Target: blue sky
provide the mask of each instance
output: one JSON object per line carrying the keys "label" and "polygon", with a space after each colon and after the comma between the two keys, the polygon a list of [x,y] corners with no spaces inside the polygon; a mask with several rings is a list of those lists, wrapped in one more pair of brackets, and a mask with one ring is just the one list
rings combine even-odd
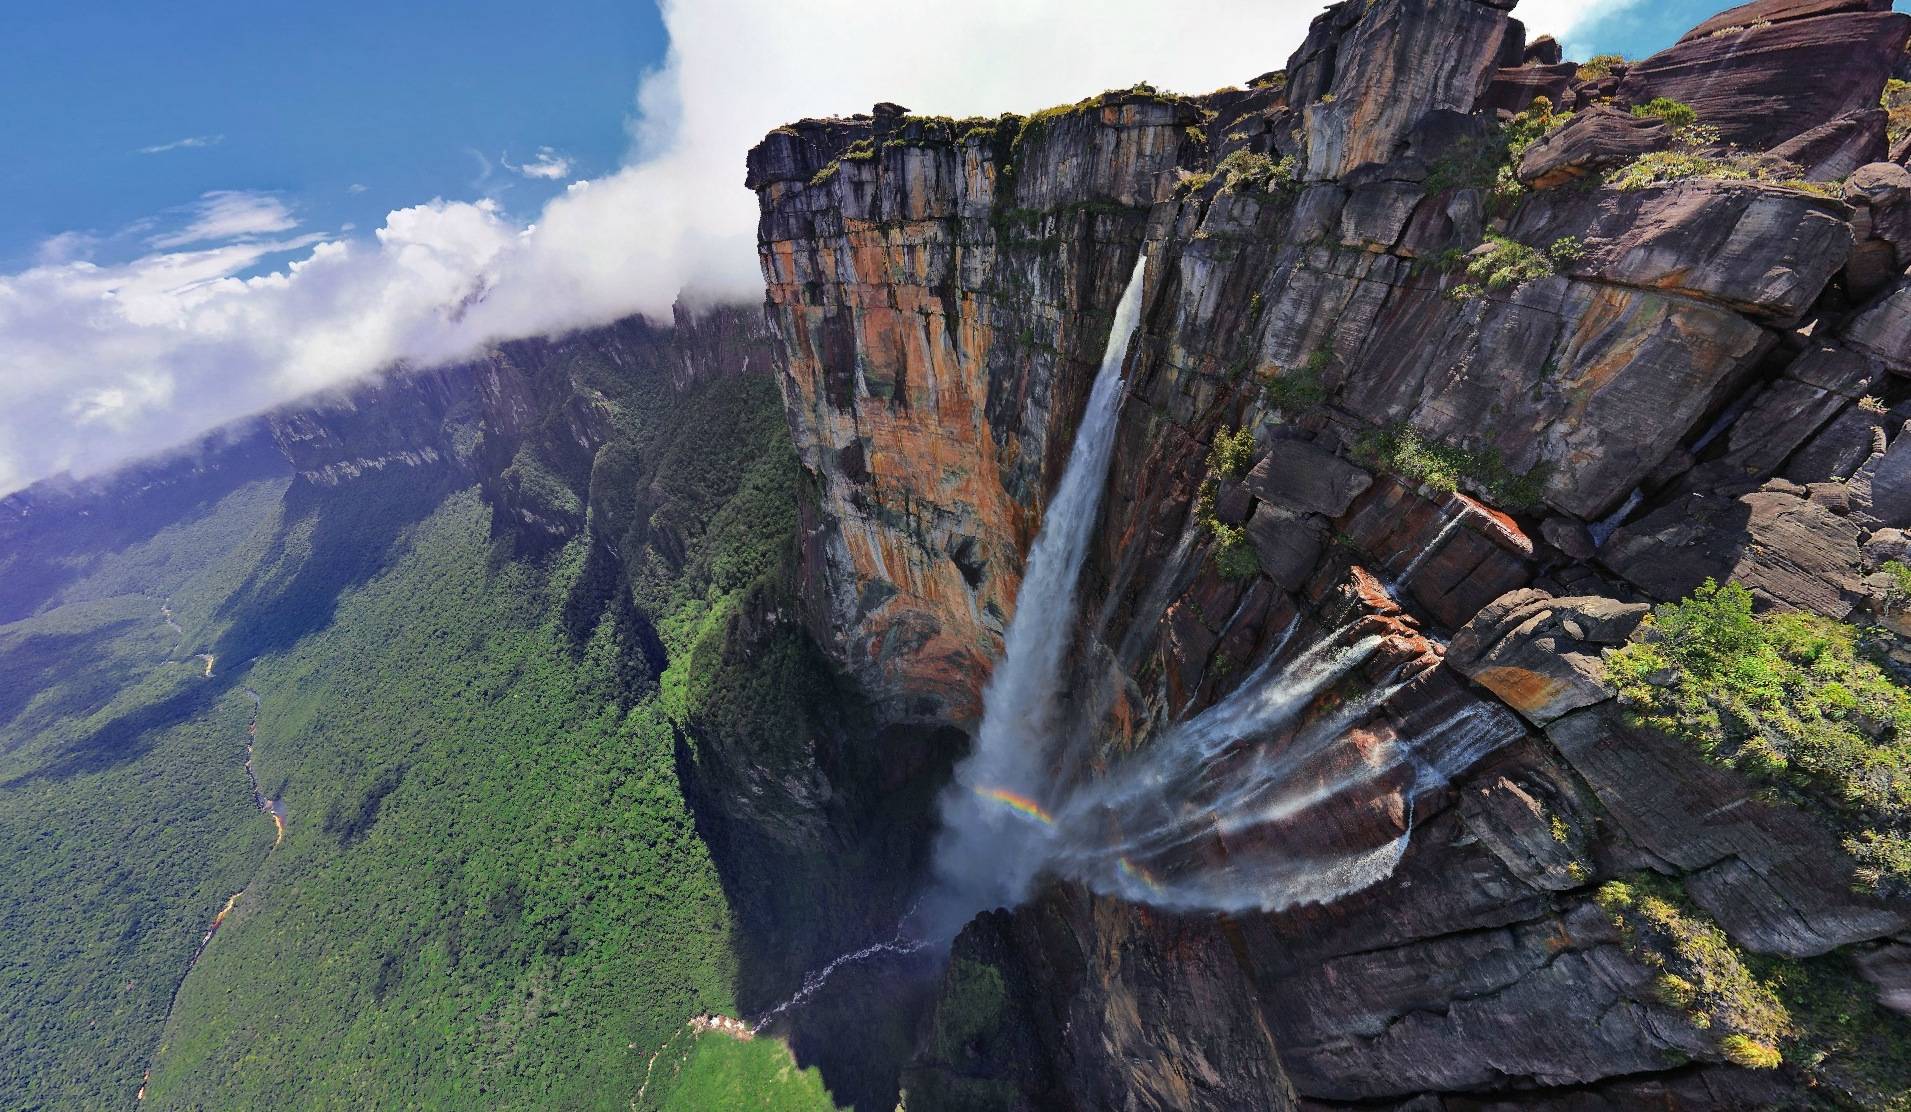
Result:
{"label": "blue sky", "polygon": [[[87,475],[400,362],[424,366],[464,358],[499,340],[592,326],[635,313],[666,320],[680,296],[693,304],[761,298],[754,199],[742,186],[744,153],[771,128],[798,117],[865,110],[879,99],[950,116],[1030,110],[1141,80],[1198,93],[1280,66],[1319,7],[1307,0],[563,0],[384,0],[66,0],[10,6],[0,62],[0,333],[0,495],[62,470]],[[1575,54],[1650,54],[1717,10],[1693,0],[1526,0],[1517,12],[1533,31],[1557,31]]]}
{"label": "blue sky", "polygon": [[[1594,16],[1575,37],[1581,42],[1593,43],[1596,52],[1613,52],[1636,58],[1664,48],[1686,31],[1718,12],[1734,6],[1728,3],[1696,2],[1692,0],[1647,1],[1627,5],[1620,10]],[[1911,12],[1911,0],[1894,0],[1893,10]],[[1598,10],[1602,5],[1593,2],[1589,7]]]}
{"label": "blue sky", "polygon": [[[0,271],[30,263],[45,239],[72,230],[104,238],[101,250],[114,255],[112,235],[175,212],[210,190],[249,190],[277,195],[307,226],[375,228],[388,210],[433,198],[495,197],[509,213],[531,215],[565,182],[614,170],[628,152],[627,124],[640,75],[661,62],[668,41],[658,11],[643,0],[467,0],[456,5],[331,0],[313,4],[261,4],[254,0],[70,0],[13,13],[7,66],[0,66],[0,131],[9,137],[8,157],[0,163]],[[1595,17],[1575,36],[1579,43],[1636,56],[1658,49],[1718,8],[1705,0],[1669,0]],[[529,164],[547,147],[571,165],[559,180],[526,178],[500,163]]]}
{"label": "blue sky", "polygon": [[[188,206],[207,191],[251,191],[276,197],[308,228],[377,227],[388,210],[434,198],[495,198],[506,212],[527,218],[569,181],[616,169],[630,151],[626,128],[640,76],[663,60],[668,40],[657,7],[642,0],[468,0],[455,6],[335,0],[316,4],[262,4],[237,0],[72,0],[14,13],[8,64],[0,67],[0,130],[10,141],[0,165],[0,272],[29,265],[48,238],[75,231],[100,239],[91,249],[114,258],[142,247],[149,221],[184,223]],[[1573,37],[1587,51],[1649,54],[1719,8],[1708,0],[1667,0],[1591,17]],[[557,178],[526,177],[503,164],[535,165],[546,148]]]}
{"label": "blue sky", "polygon": [[530,215],[562,184],[515,174],[497,165],[505,155],[521,166],[547,147],[574,163],[565,179],[601,175],[621,163],[629,143],[624,127],[641,73],[661,61],[667,44],[657,8],[640,0],[461,0],[456,5],[332,0],[316,3],[262,3],[258,0],[64,0],[10,11],[5,65],[0,65],[0,128],[9,149],[0,163],[0,269],[17,269],[47,236],[77,230],[107,235],[215,190],[270,191],[320,227],[348,223],[375,228],[388,210],[432,198],[496,196],[509,211]]}

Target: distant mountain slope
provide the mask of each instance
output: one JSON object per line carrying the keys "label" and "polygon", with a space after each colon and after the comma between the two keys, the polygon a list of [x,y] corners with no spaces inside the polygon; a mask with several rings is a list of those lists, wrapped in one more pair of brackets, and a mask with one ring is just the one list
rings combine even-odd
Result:
{"label": "distant mountain slope", "polygon": [[[0,860],[5,860],[0,1107],[113,1107],[149,1107],[259,1107],[279,1104],[594,1107],[661,1106],[732,1091],[795,1108],[831,1106],[822,1082],[775,1039],[742,1041],[686,1023],[786,995],[809,961],[865,928],[818,914],[833,875],[827,821],[805,810],[850,806],[815,766],[815,739],[844,722],[840,690],[791,623],[798,474],[758,316],[724,309],[659,328],[635,320],[562,341],[510,345],[472,365],[392,379],[265,420],[275,478],[166,486],[135,515],[99,508],[122,527],[79,534],[14,526],[0,558],[35,573],[6,602],[21,618],[0,631]],[[762,833],[719,829],[749,778],[787,774],[818,794],[756,799]],[[11,501],[89,515],[108,482],[64,496],[38,488]],[[733,855],[780,838],[785,865],[769,876]],[[877,863],[894,887],[909,871]]]}

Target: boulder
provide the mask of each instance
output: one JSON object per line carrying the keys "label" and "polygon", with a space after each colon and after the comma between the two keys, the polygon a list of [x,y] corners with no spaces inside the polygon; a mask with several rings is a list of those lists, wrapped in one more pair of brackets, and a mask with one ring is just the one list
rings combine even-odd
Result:
{"label": "boulder", "polygon": [[1284,589],[1295,590],[1306,583],[1327,542],[1329,531],[1325,522],[1319,517],[1264,502],[1257,505],[1247,525],[1248,536],[1256,551],[1263,571]]}
{"label": "boulder", "polygon": [[1276,1024],[1283,1057],[1294,1083],[1304,1093],[1340,1101],[1403,1099],[1419,1091],[1447,1092],[1488,1089],[1510,1074],[1535,1087],[1567,1086],[1605,1076],[1661,1070],[1671,1050],[1681,1061],[1707,1052],[1704,1039],[1651,1001],[1651,972],[1626,955],[1606,914],[1582,899],[1564,914],[1425,940],[1411,947],[1350,953],[1328,959],[1282,979]]}
{"label": "boulder", "polygon": [[1853,235],[1843,203],[1781,186],[1752,182],[1697,179],[1637,190],[1549,190],[1521,208],[1508,232],[1515,240],[1542,248],[1569,234],[1582,240],[1586,254],[1572,265],[1573,273],[1610,282],[1703,298],[1751,316],[1782,324],[1800,319],[1852,251]]}
{"label": "boulder", "polygon": [[1877,363],[1839,344],[1820,342],[1800,353],[1777,379],[1766,385],[1730,426],[1725,439],[1727,450],[1723,456],[1704,465],[1691,483],[1695,487],[1759,481],[1775,472],[1802,444],[1843,410],[1870,393],[1882,375]]}
{"label": "boulder", "polygon": [[1308,37],[1288,62],[1289,102],[1303,110],[1307,136],[1305,176],[1308,180],[1340,178],[1356,168],[1387,162],[1416,123],[1427,113],[1442,109],[1470,112],[1487,84],[1514,25],[1500,6],[1439,0],[1344,0],[1313,20]]}
{"label": "boulder", "polygon": [[1870,457],[1883,451],[1885,446],[1884,430],[1885,416],[1853,404],[1845,407],[1786,462],[1781,478],[1797,483],[1810,484],[1845,481]]}
{"label": "boulder", "polygon": [[1835,181],[1847,177],[1858,167],[1884,158],[1887,152],[1886,135],[1887,114],[1881,109],[1875,107],[1848,114],[1797,135],[1774,148],[1770,154],[1799,166],[1806,180]]}
{"label": "boulder", "polygon": [[1567,123],[1527,147],[1515,171],[1519,181],[1535,189],[1545,190],[1585,176],[1622,165],[1643,154],[1670,147],[1673,131],[1661,118],[1641,117],[1602,104],[1577,113]]}
{"label": "boulder", "polygon": [[1584,524],[1575,519],[1559,515],[1551,515],[1541,522],[1541,536],[1564,555],[1575,560],[1586,560],[1594,556],[1595,548],[1590,535]]}
{"label": "boulder", "polygon": [[1386,580],[1387,589],[1397,598],[1410,598],[1426,613],[1448,628],[1458,628],[1489,602],[1531,580],[1533,545],[1515,522],[1465,494],[1413,489],[1390,478],[1377,483],[1357,499],[1339,523],[1345,537]]}
{"label": "boulder", "polygon": [[1845,182],[1844,198],[1854,211],[1853,226],[1857,243],[1846,269],[1847,284],[1855,296],[1868,297],[1894,281],[1911,263],[1911,171],[1893,162],[1873,162],[1856,169]]}
{"label": "boulder", "polygon": [[1873,454],[1853,475],[1848,484],[1850,512],[1868,525],[1876,527],[1904,528],[1911,525],[1911,437],[1901,427],[1884,452]]}
{"label": "boulder", "polygon": [[1537,97],[1544,96],[1555,106],[1562,106],[1575,79],[1577,63],[1561,63],[1524,65],[1497,70],[1477,107],[1488,113],[1502,111],[1517,113],[1525,110]]}
{"label": "boulder", "polygon": [[1535,770],[1516,766],[1485,774],[1460,790],[1460,811],[1466,828],[1521,880],[1537,889],[1559,893],[1585,884],[1590,845],[1589,830],[1597,828],[1571,784],[1571,776],[1548,761]]}
{"label": "boulder", "polygon": [[1447,663],[1493,693],[1536,726],[1543,726],[1570,712],[1611,698],[1601,655],[1605,648],[1623,643],[1646,615],[1648,606],[1599,597],[1556,598],[1543,591],[1529,588],[1511,592],[1483,608],[1449,643]]}
{"label": "boulder", "polygon": [[1745,29],[1726,33],[1726,24],[1701,37],[1692,37],[1629,67],[1616,92],[1620,100],[1637,105],[1662,96],[1691,105],[1702,123],[1718,128],[1726,141],[1751,150],[1766,150],[1849,113],[1877,108],[1884,84],[1911,34],[1911,17],[1886,10],[1853,10],[1843,6],[1829,14],[1744,25]]}
{"label": "boulder", "polygon": [[1686,890],[1739,944],[1757,951],[1802,957],[1892,934],[1911,922],[1911,903],[1885,901],[1853,891],[1849,860],[1840,852],[1837,832],[1819,818],[1788,804],[1761,802],[1758,786],[1731,770],[1707,762],[1691,743],[1629,725],[1613,703],[1564,716],[1547,727],[1546,734],[1597,798],[1612,822],[1639,846],[1685,875]]}
{"label": "boulder", "polygon": [[1594,520],[1609,512],[1655,469],[1770,342],[1770,335],[1738,314],[1706,302],[1606,283],[1549,278],[1474,299],[1456,312],[1451,298],[1411,289],[1395,296],[1373,320],[1366,344],[1351,358],[1337,403],[1375,425],[1408,422],[1425,438],[1473,451],[1496,453],[1505,472],[1523,475],[1543,466],[1545,502],[1581,520]]}
{"label": "boulder", "polygon": [[1707,579],[1745,583],[1763,604],[1811,611],[1842,620],[1862,594],[1862,557],[1858,548],[1859,530],[1851,521],[1798,494],[1761,489],[1737,497],[1695,492],[1677,498],[1638,521],[1618,529],[1602,548],[1599,558],[1611,570],[1658,600],[1669,601],[1687,596]]}
{"label": "boulder", "polygon": [[1372,485],[1373,479],[1366,471],[1326,450],[1302,440],[1282,439],[1272,442],[1267,452],[1248,473],[1242,485],[1256,497],[1292,511],[1311,512],[1335,518],[1345,512],[1354,499]]}
{"label": "boulder", "polygon": [[1397,243],[1425,194],[1424,188],[1417,182],[1383,181],[1368,184],[1352,190],[1340,215],[1340,241],[1343,245],[1385,250]]}
{"label": "boulder", "polygon": [[1680,42],[1700,40],[1758,24],[1777,23],[1839,13],[1890,11],[1890,0],[1755,0],[1749,3],[1730,8],[1708,19],[1681,37]]}
{"label": "boulder", "polygon": [[1847,322],[1842,331],[1843,338],[1849,343],[1880,359],[1893,371],[1902,375],[1911,375],[1911,280],[1902,278]]}
{"label": "boulder", "polygon": [[904,1075],[910,1106],[1169,1110],[1294,1109],[1297,1104],[1261,1009],[1247,953],[1239,949],[1224,926],[1211,917],[1178,917],[1091,894],[1077,885],[1053,886],[1016,911],[987,911],[965,927],[954,943],[940,1006],[951,1010],[940,1030],[966,1032],[963,1040],[928,1041]]}
{"label": "boulder", "polygon": [[1911,1016],[1911,943],[1900,941],[1886,941],[1875,946],[1858,950],[1853,955],[1855,963],[1863,976],[1877,988],[1880,1004],[1903,1015]]}

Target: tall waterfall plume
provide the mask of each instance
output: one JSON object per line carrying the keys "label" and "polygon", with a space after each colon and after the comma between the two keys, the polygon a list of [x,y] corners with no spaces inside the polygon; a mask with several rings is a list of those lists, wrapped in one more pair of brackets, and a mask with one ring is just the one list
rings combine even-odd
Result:
{"label": "tall waterfall plume", "polygon": [[1048,858],[1048,758],[1055,729],[1055,697],[1075,620],[1077,583],[1100,506],[1123,392],[1122,367],[1137,322],[1148,260],[1143,252],[1118,303],[1103,357],[1060,483],[1048,505],[1026,566],[1001,656],[984,691],[982,720],[973,750],[956,768],[954,779],[940,801],[941,830],[935,850],[935,886],[922,908],[924,925],[933,936],[948,937],[977,910],[1018,902]]}

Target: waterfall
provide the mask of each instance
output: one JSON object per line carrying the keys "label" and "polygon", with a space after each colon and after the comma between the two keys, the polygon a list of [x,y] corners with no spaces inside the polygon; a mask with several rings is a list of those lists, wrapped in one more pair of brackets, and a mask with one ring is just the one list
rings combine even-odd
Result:
{"label": "waterfall", "polygon": [[1019,901],[1046,858],[1049,745],[1055,734],[1055,698],[1075,622],[1076,588],[1105,484],[1122,393],[1122,369],[1131,334],[1137,323],[1146,269],[1146,253],[1141,255],[1118,304],[1105,349],[1062,479],[1047,507],[1028,560],[1000,657],[984,690],[982,719],[971,754],[960,763],[940,805],[941,830],[935,849],[936,887],[924,909],[924,927],[935,937],[950,937],[975,911]]}
{"label": "waterfall", "polygon": [[1450,503],[1441,509],[1443,519],[1442,524],[1433,537],[1409,562],[1403,570],[1385,584],[1388,593],[1396,599],[1403,599],[1403,593],[1421,567],[1440,550],[1446,540],[1459,525],[1464,515],[1461,509]]}
{"label": "waterfall", "polygon": [[1632,512],[1644,500],[1644,487],[1635,487],[1626,500],[1611,514],[1588,527],[1588,532],[1594,549],[1602,548],[1610,537],[1625,521]]}
{"label": "waterfall", "polygon": [[[1123,386],[1122,369],[1138,316],[1147,260],[1142,257],[1120,301],[1079,431],[1033,546],[1000,657],[986,685],[976,742],[941,797],[931,884],[888,939],[842,955],[810,974],[792,998],[760,1017],[756,1031],[809,1001],[840,967],[945,946],[977,911],[1019,904],[1044,870],[1130,900],[1190,911],[1267,911],[1336,899],[1392,876],[1411,839],[1417,802],[1516,735],[1483,705],[1467,700],[1425,724],[1384,723],[1383,706],[1415,679],[1400,666],[1339,691],[1385,640],[1360,617],[1287,654],[1303,623],[1296,614],[1236,689],[1197,715],[1167,727],[1143,749],[1086,780],[1056,775],[1059,743],[1080,733],[1061,728],[1056,697],[1077,623],[1077,587],[1107,477]],[[1356,792],[1356,805],[1394,798],[1397,823],[1381,808],[1367,825],[1307,824],[1305,813]],[[1460,524],[1459,506],[1450,506],[1435,536],[1390,585],[1400,590]],[[1190,531],[1147,591],[1151,599],[1166,598],[1194,534]]]}

